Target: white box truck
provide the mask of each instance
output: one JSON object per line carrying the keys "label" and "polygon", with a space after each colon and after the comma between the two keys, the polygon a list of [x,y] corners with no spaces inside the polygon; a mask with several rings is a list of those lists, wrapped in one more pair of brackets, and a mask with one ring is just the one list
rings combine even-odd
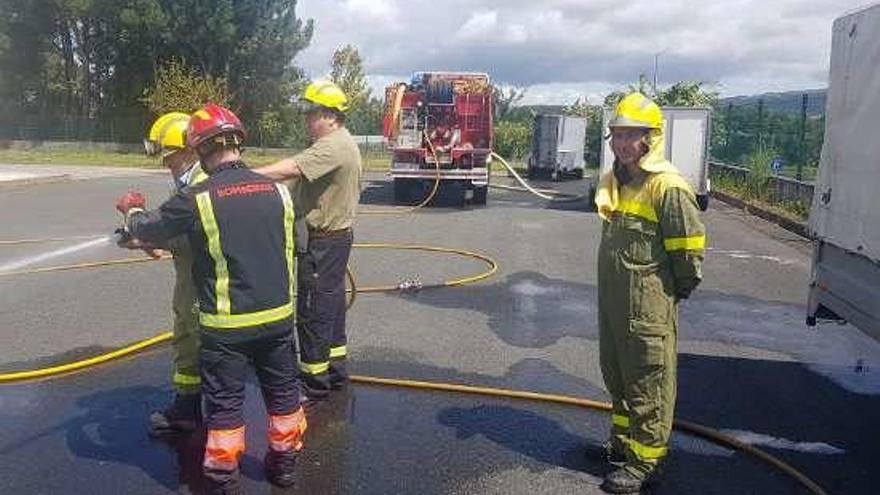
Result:
{"label": "white box truck", "polygon": [[531,152],[529,157],[527,175],[529,179],[544,177],[557,180],[569,177],[580,179],[584,177],[585,162],[584,157],[584,149],[587,126],[586,118],[561,115],[536,115],[534,120],[532,146]]}
{"label": "white box truck", "polygon": [[[666,144],[665,157],[673,163],[694,189],[700,208],[705,211],[708,207],[710,187],[708,162],[709,156],[709,142],[711,135],[711,109],[704,107],[662,107],[664,119],[664,131]],[[601,154],[601,164],[599,176],[611,170],[613,166],[614,158],[609,139],[603,139]],[[606,109],[603,115],[603,137],[608,135],[607,123],[611,117],[611,110]],[[593,198],[598,180],[598,176],[591,181],[589,197]]]}
{"label": "white box truck", "polygon": [[880,126],[880,73],[877,68],[880,56],[880,4],[839,18],[833,24],[832,47],[824,140],[819,171],[810,214],[810,229],[814,239],[812,273],[809,288],[807,325],[815,325],[817,320],[824,318],[846,320],[876,339],[880,339],[880,141],[877,137]]}

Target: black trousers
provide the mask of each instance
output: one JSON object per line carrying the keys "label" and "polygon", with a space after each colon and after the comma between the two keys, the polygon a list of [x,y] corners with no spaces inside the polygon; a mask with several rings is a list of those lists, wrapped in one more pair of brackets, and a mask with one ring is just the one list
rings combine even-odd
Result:
{"label": "black trousers", "polygon": [[219,430],[235,429],[244,425],[243,406],[245,395],[245,379],[251,361],[256,372],[267,411],[270,415],[284,415],[294,413],[300,406],[300,392],[296,367],[289,357],[293,352],[292,323],[289,319],[282,322],[235,330],[216,330],[202,327],[200,359],[202,386],[205,408],[204,415],[207,428]]}
{"label": "black trousers", "polygon": [[320,398],[326,396],[330,390],[345,383],[349,377],[344,364],[347,356],[345,276],[353,242],[353,236],[350,230],[339,234],[321,237],[310,236],[307,252],[298,254],[297,277],[298,281],[297,316],[297,330],[300,347],[300,369],[305,391],[310,396]]}

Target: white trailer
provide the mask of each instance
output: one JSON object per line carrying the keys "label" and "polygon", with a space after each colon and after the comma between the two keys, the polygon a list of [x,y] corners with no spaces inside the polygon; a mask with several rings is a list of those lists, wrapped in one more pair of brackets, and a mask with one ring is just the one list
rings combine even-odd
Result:
{"label": "white trailer", "polygon": [[880,75],[877,68],[880,57],[880,6],[873,6],[837,19],[833,25],[832,46],[825,132],[820,167],[810,214],[810,230],[815,239],[812,272],[809,288],[807,325],[815,325],[817,320],[826,318],[846,320],[875,338],[880,340],[880,141],[876,138],[880,125]]}
{"label": "white trailer", "polygon": [[[665,157],[673,163],[694,189],[700,209],[707,210],[710,187],[708,172],[709,142],[711,134],[711,109],[704,107],[662,107],[664,119],[664,132],[666,144]],[[609,139],[603,139],[601,158],[600,176],[613,168],[614,157]],[[606,109],[603,115],[603,137],[608,135],[607,123],[610,121],[612,110]],[[598,177],[591,182],[590,198],[594,196]]]}
{"label": "white trailer", "polygon": [[584,149],[587,126],[586,118],[560,115],[537,115],[534,120],[532,147],[528,163],[528,170],[527,174],[530,179],[545,176],[555,180],[570,177],[579,179],[583,178],[585,166]]}

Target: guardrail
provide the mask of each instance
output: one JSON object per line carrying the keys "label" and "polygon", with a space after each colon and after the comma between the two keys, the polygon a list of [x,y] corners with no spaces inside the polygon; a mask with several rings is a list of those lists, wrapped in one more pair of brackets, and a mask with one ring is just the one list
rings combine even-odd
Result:
{"label": "guardrail", "polygon": [[[768,185],[772,201],[787,202],[799,202],[808,205],[812,202],[814,191],[814,183],[811,182],[801,181],[782,176],[771,176]],[[744,167],[722,163],[715,161],[710,161],[709,166],[711,174],[717,174],[727,176],[739,182],[747,182],[750,169]]]}

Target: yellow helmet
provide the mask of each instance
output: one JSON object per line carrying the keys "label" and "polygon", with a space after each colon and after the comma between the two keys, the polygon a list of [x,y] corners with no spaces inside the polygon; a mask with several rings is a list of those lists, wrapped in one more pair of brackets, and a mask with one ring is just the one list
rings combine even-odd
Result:
{"label": "yellow helmet", "polygon": [[307,86],[303,95],[303,100],[312,104],[342,112],[346,112],[350,106],[347,97],[340,87],[331,81],[325,80],[319,80],[311,83]]}
{"label": "yellow helmet", "polygon": [[660,130],[663,124],[663,116],[660,107],[650,99],[638,92],[634,92],[623,98],[618,104],[608,125],[610,127],[634,127],[655,129]]}
{"label": "yellow helmet", "polygon": [[151,156],[156,155],[168,148],[177,149],[181,149],[185,147],[185,140],[187,128],[190,120],[190,115],[180,112],[171,112],[162,115],[155,121],[151,127],[147,137],[144,141],[145,150],[147,155]]}

